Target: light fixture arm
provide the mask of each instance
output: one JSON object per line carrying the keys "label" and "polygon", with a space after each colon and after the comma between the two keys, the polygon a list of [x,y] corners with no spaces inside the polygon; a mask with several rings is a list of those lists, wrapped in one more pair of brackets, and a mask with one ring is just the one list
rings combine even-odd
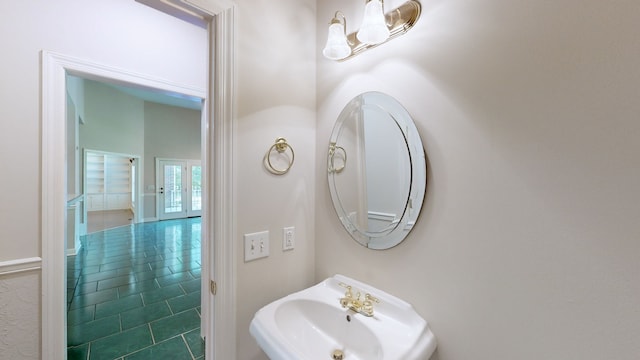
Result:
{"label": "light fixture arm", "polygon": [[[330,22],[328,23],[331,24],[329,25],[338,23],[343,25],[344,33],[346,34],[347,25],[346,24],[347,21],[345,15],[340,11],[336,11],[334,16]],[[342,19],[342,21],[341,22],[339,18],[338,20],[339,15]]]}

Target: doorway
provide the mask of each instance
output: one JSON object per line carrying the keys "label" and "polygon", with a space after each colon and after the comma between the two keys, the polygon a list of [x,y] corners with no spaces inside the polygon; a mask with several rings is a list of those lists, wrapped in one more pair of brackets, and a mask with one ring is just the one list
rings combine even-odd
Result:
{"label": "doorway", "polygon": [[[152,88],[206,98],[209,90],[209,103],[205,101],[203,115],[207,131],[202,135],[203,153],[203,188],[206,194],[203,198],[202,249],[203,258],[212,260],[202,262],[202,286],[208,290],[202,292],[202,318],[216,318],[202,330],[207,340],[206,359],[232,359],[236,357],[236,325],[235,258],[233,241],[235,237],[233,199],[233,131],[235,78],[234,73],[234,40],[235,24],[234,5],[232,1],[213,0],[212,18],[206,21],[209,30],[210,48],[208,52],[210,58],[209,89],[203,90],[180,86],[162,79],[153,79],[138,76],[122,70],[47,51],[41,51],[42,80],[41,169],[42,295],[42,344],[41,351],[53,360],[62,360],[66,358],[66,333],[59,330],[65,325],[65,297],[64,293],[65,275],[59,270],[65,268],[64,258],[60,256],[65,250],[65,215],[59,210],[67,207],[64,170],[65,157],[66,89],[65,78],[67,73],[91,76],[102,79],[116,79],[123,83],[138,83]],[[171,10],[181,11],[178,6]]]}
{"label": "doorway", "polygon": [[[66,208],[68,195],[66,188],[66,165],[68,160],[62,150],[67,147],[66,120],[67,95],[65,78],[70,74],[82,78],[87,78],[124,85],[136,84],[152,89],[159,89],[199,99],[205,105],[206,91],[198,91],[174,85],[167,86],[166,81],[154,81],[124,73],[118,70],[92,66],[86,63],[76,61],[53,54],[44,54],[43,62],[45,67],[50,66],[57,70],[57,76],[45,83],[57,90],[43,97],[47,102],[61,105],[49,110],[43,110],[49,117],[43,115],[43,138],[47,139],[43,145],[43,235],[43,298],[43,353],[51,354],[52,359],[66,359],[67,338],[66,327],[66,307],[65,286],[68,274],[66,258],[64,241],[66,232],[65,215],[61,210]],[[203,250],[210,248],[204,245],[209,237],[206,232],[208,222],[212,218],[205,218],[202,225],[202,246],[197,250],[203,257],[197,261],[202,263],[203,280],[199,282],[201,288],[209,289],[208,252]],[[203,331],[213,326],[209,317],[204,314],[209,302],[202,302]],[[209,120],[206,115],[207,111],[201,111],[201,129],[207,129]],[[137,186],[140,190],[140,183],[132,182],[131,186]],[[202,152],[211,147],[202,145]],[[208,210],[205,200],[203,210]],[[203,291],[202,298],[209,298]],[[205,171],[209,168],[203,163]],[[122,186],[120,190],[129,191]],[[204,200],[208,199],[205,191]],[[122,201],[129,200],[122,197]],[[56,101],[63,100],[62,104]]]}
{"label": "doorway", "polygon": [[[149,353],[162,354],[169,347],[197,357],[203,353],[200,335],[205,319],[201,319],[199,309],[201,305],[201,266],[202,260],[201,219],[159,222],[155,216],[139,224],[133,221],[138,188],[149,188],[156,183],[156,170],[162,169],[171,199],[167,201],[153,191],[146,192],[147,213],[154,214],[152,202],[170,204],[168,212],[171,216],[161,220],[199,214],[201,210],[201,160],[175,161],[159,166],[153,162],[157,154],[203,153],[200,139],[204,124],[201,107],[204,99],[191,97],[189,102],[180,106],[164,96],[186,98],[184,94],[153,93],[153,89],[139,88],[129,92],[129,84],[112,85],[113,79],[89,79],[77,76],[68,76],[68,82],[80,83],[84,91],[76,102],[85,108],[87,121],[80,125],[79,140],[67,147],[81,147],[84,151],[80,191],[85,200],[88,235],[83,236],[79,252],[67,258],[67,358],[97,359],[127,356],[144,357]],[[118,223],[123,212],[130,222]],[[136,151],[140,156],[114,151]],[[66,167],[76,167],[74,163],[67,161]],[[169,140],[173,145],[169,148],[164,146]],[[73,138],[67,136],[67,142],[74,142]],[[127,132],[139,135],[127,137]]]}

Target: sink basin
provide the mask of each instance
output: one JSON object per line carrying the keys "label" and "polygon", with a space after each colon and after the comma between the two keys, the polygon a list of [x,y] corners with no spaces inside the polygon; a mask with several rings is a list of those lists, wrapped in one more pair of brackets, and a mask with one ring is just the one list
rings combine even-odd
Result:
{"label": "sink basin", "polygon": [[[424,319],[418,315],[410,304],[373,287],[342,275],[335,275],[314,286],[272,302],[261,309],[255,315],[250,326],[250,332],[264,352],[273,360],[331,360],[336,351],[342,352],[344,360],[390,360],[429,359],[436,347],[436,340]],[[369,317],[341,306],[340,299],[345,296],[345,289],[341,284],[352,285],[353,293],[370,294],[378,298],[380,303],[374,304],[374,315]]]}
{"label": "sink basin", "polygon": [[[295,299],[281,303],[275,311],[275,322],[282,334],[291,341],[291,345],[298,354],[308,353],[313,354],[329,354],[338,349],[344,351],[345,358],[368,360],[382,360],[382,346],[372,331],[366,327],[358,317],[347,314],[339,309],[323,302],[304,299]],[[317,358],[329,359],[332,357],[321,356]],[[351,318],[346,320],[347,315]]]}

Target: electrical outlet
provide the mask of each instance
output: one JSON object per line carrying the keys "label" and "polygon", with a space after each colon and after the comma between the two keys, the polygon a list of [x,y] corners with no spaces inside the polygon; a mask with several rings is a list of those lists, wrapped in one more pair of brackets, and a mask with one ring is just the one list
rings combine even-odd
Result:
{"label": "electrical outlet", "polygon": [[252,233],[244,235],[244,248],[245,262],[247,262],[261,258],[269,256],[269,231],[264,231],[262,232]]}
{"label": "electrical outlet", "polygon": [[295,245],[295,228],[293,227],[287,227],[283,228],[283,251],[290,250],[294,249]]}

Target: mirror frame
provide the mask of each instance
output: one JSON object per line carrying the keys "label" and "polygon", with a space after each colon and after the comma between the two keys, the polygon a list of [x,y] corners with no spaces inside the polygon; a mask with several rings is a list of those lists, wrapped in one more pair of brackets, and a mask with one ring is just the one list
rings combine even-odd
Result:
{"label": "mirror frame", "polygon": [[[391,248],[401,243],[410,232],[419,216],[425,196],[427,180],[426,157],[420,136],[412,118],[405,108],[394,98],[383,93],[374,91],[362,93],[351,100],[343,109],[337,119],[330,138],[327,159],[327,167],[329,188],[334,208],[341,223],[353,239],[363,246],[371,249],[382,250]],[[344,150],[339,142],[339,138],[343,126],[354,112],[362,114],[364,106],[372,106],[387,114],[388,118],[396,123],[403,136],[408,154],[410,167],[408,194],[401,216],[393,221],[390,226],[380,231],[372,232],[367,232],[359,230],[357,225],[350,219],[349,214],[343,207],[339,195],[339,190],[336,184],[336,174],[340,173],[345,166],[350,166],[346,162],[346,151],[344,155],[344,162],[340,161],[336,162],[334,158],[337,154],[341,155]],[[336,151],[341,148],[342,152]]]}

